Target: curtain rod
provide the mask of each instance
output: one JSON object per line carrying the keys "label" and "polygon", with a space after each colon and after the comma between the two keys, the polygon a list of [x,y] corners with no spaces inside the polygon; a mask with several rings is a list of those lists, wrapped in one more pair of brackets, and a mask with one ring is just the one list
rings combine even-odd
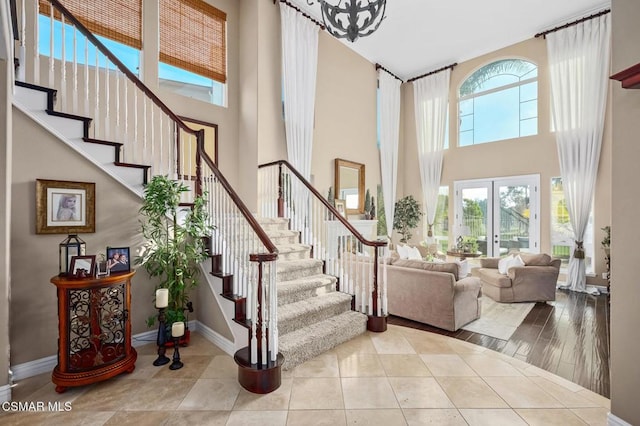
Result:
{"label": "curtain rod", "polygon": [[[308,19],[318,26],[323,30],[325,30],[325,26],[321,23],[308,14],[303,11],[298,7],[286,0],[280,0],[280,3],[283,3],[288,6],[299,12],[302,16]],[[276,0],[273,0],[274,5],[276,2]]]}
{"label": "curtain rod", "polygon": [[404,81],[399,77],[381,65],[377,63],[375,65],[376,70],[381,69],[383,70],[392,76],[397,79],[402,83],[404,83]]}
{"label": "curtain rod", "polygon": [[552,33],[589,20],[599,17],[608,13],[610,13],[611,9],[606,9],[591,15],[576,20],[565,24],[539,33],[534,36],[536,38],[541,37],[546,38],[546,34]]}
{"label": "curtain rod", "polygon": [[448,69],[452,69],[459,64],[455,63],[452,63],[452,64],[446,66],[427,73],[407,80],[407,82],[412,82],[419,79],[429,76]]}

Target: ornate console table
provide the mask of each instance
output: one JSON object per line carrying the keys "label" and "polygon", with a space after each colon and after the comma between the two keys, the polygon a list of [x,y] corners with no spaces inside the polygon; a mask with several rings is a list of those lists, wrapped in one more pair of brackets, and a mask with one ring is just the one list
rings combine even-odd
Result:
{"label": "ornate console table", "polygon": [[131,297],[130,292],[131,277],[136,273],[133,271],[100,278],[76,278],[56,276],[50,280],[57,287],[59,336],[58,343],[58,363],[52,374],[52,380],[56,387],[56,392],[61,393],[68,387],[85,385],[110,378],[124,372],[130,373],[134,371],[137,354],[131,343],[131,327],[129,314]]}

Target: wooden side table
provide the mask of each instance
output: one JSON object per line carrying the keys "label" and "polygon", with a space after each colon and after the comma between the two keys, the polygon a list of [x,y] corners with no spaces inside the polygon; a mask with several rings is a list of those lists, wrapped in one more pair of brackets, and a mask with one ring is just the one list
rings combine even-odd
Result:
{"label": "wooden side table", "polygon": [[58,305],[58,326],[59,330],[58,349],[58,363],[52,374],[52,381],[56,386],[55,391],[61,394],[68,387],[86,385],[113,377],[123,372],[134,372],[137,354],[131,343],[130,304],[131,299],[130,292],[131,277],[136,273],[132,271],[99,278],[78,278],[55,276],[50,280],[57,287]]}
{"label": "wooden side table", "polygon": [[474,258],[479,257],[483,254],[480,253],[462,252],[447,251],[447,255],[457,257],[459,257],[459,261],[463,261],[467,258]]}

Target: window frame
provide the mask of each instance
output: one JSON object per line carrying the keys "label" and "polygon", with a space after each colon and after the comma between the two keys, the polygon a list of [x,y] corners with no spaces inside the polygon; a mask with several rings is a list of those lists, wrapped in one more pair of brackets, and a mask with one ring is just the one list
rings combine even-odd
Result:
{"label": "window frame", "polygon": [[[457,90],[457,146],[461,148],[514,139],[539,135],[539,68],[538,64],[531,60],[524,58],[511,57],[509,58],[497,59],[482,65],[477,68],[466,77],[460,84]],[[535,82],[537,93],[535,99],[522,100],[522,93],[520,89],[518,92],[518,135],[512,137],[476,142],[475,133],[476,128],[475,121],[476,111],[474,102],[473,111],[469,114],[462,114],[461,102],[465,101],[524,86]],[[523,75],[523,77],[530,73],[535,69],[536,73],[535,77],[523,78],[511,72],[503,72],[494,75],[488,79],[503,75],[511,75],[519,79],[518,81],[476,92],[469,93],[461,96],[460,92],[465,83],[474,75],[485,67],[495,63],[509,60],[526,62],[535,67]],[[536,100],[536,115],[525,119],[521,118],[522,110],[522,103],[529,102]],[[522,135],[522,122],[536,119],[536,131],[532,134]],[[461,131],[462,122],[462,118],[472,116],[473,126],[468,130]],[[463,145],[461,135],[466,132],[472,132],[472,143]]]}

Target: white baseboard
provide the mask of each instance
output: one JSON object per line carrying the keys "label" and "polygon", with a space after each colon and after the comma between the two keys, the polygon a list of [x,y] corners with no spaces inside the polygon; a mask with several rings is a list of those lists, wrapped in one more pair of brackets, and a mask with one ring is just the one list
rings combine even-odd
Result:
{"label": "white baseboard", "polygon": [[11,401],[11,385],[3,385],[5,386],[0,386],[0,404],[6,402]]}
{"label": "white baseboard", "polygon": [[54,355],[42,358],[16,365],[12,365],[10,368],[13,374],[12,378],[14,382],[30,377],[44,373],[51,373],[57,364],[57,355]]}
{"label": "white baseboard", "polygon": [[632,426],[632,425],[614,415],[610,412],[609,412],[607,416],[608,420],[608,426]]}
{"label": "white baseboard", "polygon": [[[57,364],[57,355],[53,355],[13,366],[10,367],[13,374],[12,379],[16,381],[44,373],[51,373]],[[189,329],[200,332],[207,340],[219,347],[224,351],[232,356],[234,353],[234,344],[213,330],[196,320],[191,320],[188,324]],[[157,341],[156,340],[158,330],[154,329],[141,333],[132,336],[132,346],[137,347]],[[2,388],[0,388],[0,402],[2,397]]]}
{"label": "white baseboard", "polygon": [[232,357],[235,353],[235,347],[234,343],[207,326],[198,321],[195,329],[204,337],[213,344],[220,348],[226,353]]}

